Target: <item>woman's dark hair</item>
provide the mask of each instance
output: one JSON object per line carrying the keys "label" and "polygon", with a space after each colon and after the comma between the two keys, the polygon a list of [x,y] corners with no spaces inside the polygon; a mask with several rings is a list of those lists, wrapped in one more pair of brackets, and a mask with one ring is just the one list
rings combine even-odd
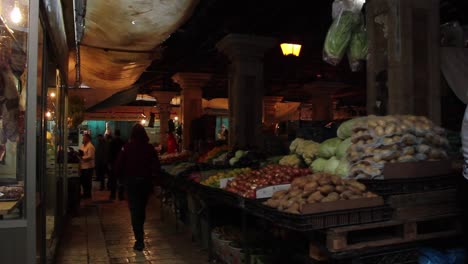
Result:
{"label": "woman's dark hair", "polygon": [[130,141],[135,142],[149,142],[149,138],[143,126],[139,124],[135,124],[132,129],[130,137]]}

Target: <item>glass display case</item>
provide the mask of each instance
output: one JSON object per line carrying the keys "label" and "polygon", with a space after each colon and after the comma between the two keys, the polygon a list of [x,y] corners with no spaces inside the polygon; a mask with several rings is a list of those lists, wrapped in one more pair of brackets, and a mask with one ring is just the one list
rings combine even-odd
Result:
{"label": "glass display case", "polygon": [[28,27],[29,23],[27,13],[29,5],[28,1],[1,0],[0,5],[0,108],[1,113],[0,118],[0,220],[7,220],[24,218],[25,194],[25,173],[26,169],[25,144],[25,115],[28,77],[27,79]]}

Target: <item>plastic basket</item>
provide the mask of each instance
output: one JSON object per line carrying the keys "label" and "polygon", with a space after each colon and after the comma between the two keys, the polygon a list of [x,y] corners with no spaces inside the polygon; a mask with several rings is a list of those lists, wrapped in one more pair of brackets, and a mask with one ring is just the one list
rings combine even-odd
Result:
{"label": "plastic basket", "polygon": [[384,206],[335,211],[324,213],[298,215],[281,212],[275,209],[262,204],[261,201],[249,200],[246,204],[246,209],[250,213],[259,217],[270,221],[280,226],[290,229],[303,232],[342,226],[355,225],[367,223],[380,222],[390,220],[392,216],[393,209],[388,206]]}

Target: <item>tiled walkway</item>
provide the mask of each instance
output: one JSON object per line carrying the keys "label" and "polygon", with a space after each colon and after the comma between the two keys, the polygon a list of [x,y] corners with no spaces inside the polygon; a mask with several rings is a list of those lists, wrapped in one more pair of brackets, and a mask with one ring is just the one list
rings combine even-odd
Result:
{"label": "tiled walkway", "polygon": [[94,191],[93,201],[82,202],[80,213],[79,217],[72,218],[71,223],[66,227],[64,235],[57,253],[56,264],[74,264],[135,263],[172,264],[195,264],[208,263],[206,252],[201,250],[191,242],[190,237],[186,231],[176,231],[174,221],[167,218],[163,223],[160,219],[160,210],[159,203],[153,195],[147,209],[147,217],[145,225],[145,241],[146,247],[143,252],[133,250],[134,239],[130,221],[130,216],[126,201],[119,201],[107,202],[108,192]]}

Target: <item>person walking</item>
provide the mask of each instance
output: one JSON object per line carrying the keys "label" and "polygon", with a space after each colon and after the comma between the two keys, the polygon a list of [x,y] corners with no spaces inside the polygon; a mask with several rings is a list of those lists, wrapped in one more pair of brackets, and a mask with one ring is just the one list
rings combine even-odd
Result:
{"label": "person walking", "polygon": [[107,165],[107,160],[106,162],[107,157],[106,150],[106,143],[104,138],[102,134],[97,135],[98,141],[96,148],[96,177],[98,182],[100,182],[100,191],[103,191],[105,187],[105,177]]}
{"label": "person walking", "polygon": [[167,133],[167,153],[177,153],[178,149],[178,145],[175,137],[173,132],[169,131]]}
{"label": "person walking", "polygon": [[95,149],[91,141],[91,136],[88,134],[83,134],[83,144],[80,148],[80,170],[81,172],[80,176],[80,180],[83,191],[83,199],[91,199],[92,183],[92,179],[93,173],[95,166]]}
{"label": "person walking", "polygon": [[117,189],[119,189],[118,195],[119,201],[124,199],[123,187],[117,187],[120,183],[118,177],[115,166],[115,162],[119,154],[120,153],[125,142],[121,138],[120,130],[116,129],[113,137],[110,143],[109,152],[108,166],[109,170],[109,178],[110,200],[115,200],[116,198]]}
{"label": "person walking", "polygon": [[128,201],[131,217],[131,221],[135,239],[134,249],[141,251],[145,248],[144,239],[144,233],[145,211],[149,196],[153,188],[153,184],[159,175],[160,169],[160,164],[158,156],[153,146],[149,143],[149,139],[143,126],[137,123],[132,129],[130,140],[122,149],[116,162],[116,168],[125,184],[128,196]]}

